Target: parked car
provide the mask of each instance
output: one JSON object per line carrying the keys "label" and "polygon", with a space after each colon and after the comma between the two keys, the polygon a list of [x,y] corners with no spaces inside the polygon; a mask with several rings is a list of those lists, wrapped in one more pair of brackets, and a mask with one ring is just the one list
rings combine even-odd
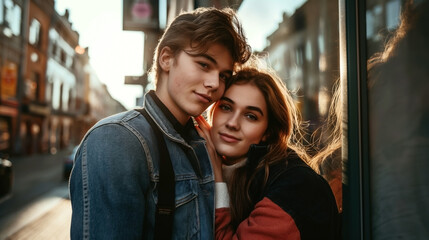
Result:
{"label": "parked car", "polygon": [[67,155],[65,156],[63,164],[63,178],[64,180],[68,180],[73,166],[75,154],[76,154],[78,147],[79,146],[76,146],[72,148],[71,152]]}
{"label": "parked car", "polygon": [[0,158],[0,200],[7,196],[11,193],[12,189],[13,181],[13,166],[11,161],[5,158],[1,157]]}

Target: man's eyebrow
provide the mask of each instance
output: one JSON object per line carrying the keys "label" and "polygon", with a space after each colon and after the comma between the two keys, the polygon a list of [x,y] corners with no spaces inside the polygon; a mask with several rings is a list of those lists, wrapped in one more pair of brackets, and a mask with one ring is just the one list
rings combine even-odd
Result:
{"label": "man's eyebrow", "polygon": [[205,58],[213,63],[217,65],[217,61],[212,57],[209,55],[205,53],[201,53],[203,54],[199,54],[196,56],[200,56]]}
{"label": "man's eyebrow", "polygon": [[[248,106],[245,108],[250,110],[259,112],[262,116],[264,116],[263,112],[259,107],[253,106]],[[227,97],[223,96],[220,100],[226,101],[232,104],[236,103],[231,99]]]}
{"label": "man's eyebrow", "polygon": [[[188,55],[192,57],[201,57],[205,58],[209,61],[216,65],[218,64],[216,60],[211,56],[205,53],[199,53],[193,54],[195,53],[191,53],[187,50],[184,50],[184,52]],[[231,70],[226,70],[222,72],[229,74],[230,75],[234,74],[233,73],[233,71]]]}
{"label": "man's eyebrow", "polygon": [[214,58],[209,55],[205,53],[192,53],[188,50],[183,50],[183,52],[184,52],[188,55],[192,57],[201,57],[205,58],[215,64],[217,64],[217,62]]}

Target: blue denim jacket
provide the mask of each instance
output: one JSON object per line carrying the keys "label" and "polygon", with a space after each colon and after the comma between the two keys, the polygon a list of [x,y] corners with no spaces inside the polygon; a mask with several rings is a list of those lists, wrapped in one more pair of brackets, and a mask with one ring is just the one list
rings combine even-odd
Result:
{"label": "blue denim jacket", "polygon": [[[157,198],[157,185],[159,181],[159,151],[154,133],[146,119],[138,111],[132,110],[103,119],[91,128],[82,141],[78,150],[70,179],[70,194],[72,206],[71,239],[153,239],[154,231],[155,213]],[[200,138],[195,130],[191,134],[191,140],[189,144],[178,134],[148,93],[144,106],[149,114],[159,126],[164,136],[175,174],[176,208],[174,216],[173,239],[214,239],[214,178],[204,139]],[[197,157],[199,173],[195,173],[188,156]]]}

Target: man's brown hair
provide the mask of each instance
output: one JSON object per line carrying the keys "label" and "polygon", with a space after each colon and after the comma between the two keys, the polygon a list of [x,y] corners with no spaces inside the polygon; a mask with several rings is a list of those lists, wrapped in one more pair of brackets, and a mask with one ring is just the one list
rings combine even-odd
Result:
{"label": "man's brown hair", "polygon": [[161,50],[165,47],[169,47],[175,56],[181,51],[187,47],[191,47],[193,53],[204,53],[214,44],[219,44],[226,47],[230,53],[235,64],[238,63],[245,63],[249,58],[251,54],[251,48],[248,44],[241,25],[233,9],[229,8],[220,9],[212,8],[198,8],[193,11],[182,13],[175,18],[172,23],[168,26],[160,40],[155,50],[151,72],[155,73],[155,80],[158,81],[161,70],[158,60]]}

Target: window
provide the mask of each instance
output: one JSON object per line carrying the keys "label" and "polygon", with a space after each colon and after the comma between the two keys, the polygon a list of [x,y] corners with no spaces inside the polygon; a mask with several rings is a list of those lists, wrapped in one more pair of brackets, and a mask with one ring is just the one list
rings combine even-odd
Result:
{"label": "window", "polygon": [[38,96],[38,86],[40,79],[40,74],[32,71],[31,78],[27,79],[25,85],[25,95],[28,99],[33,101],[37,100]]}
{"label": "window", "polygon": [[12,0],[4,0],[4,14],[3,12],[0,14],[4,15],[4,21],[7,28],[13,35],[18,36],[20,35],[21,25],[21,7],[13,2]]}
{"label": "window", "polygon": [[4,0],[0,0],[0,23],[1,25],[4,21]]}
{"label": "window", "polygon": [[345,95],[347,99],[347,130],[345,134],[347,159],[345,167],[346,181],[344,195],[345,200],[343,233],[344,239],[429,239],[427,228],[429,224],[429,177],[427,173],[429,166],[429,106],[427,99],[429,72],[427,65],[429,61],[428,49],[429,1],[387,0],[368,0],[353,4],[345,0],[341,1],[346,18],[345,33],[340,41],[345,41],[346,51],[347,75],[342,79],[346,84]]}
{"label": "window", "polygon": [[[372,239],[396,239],[406,236],[417,239],[429,239],[429,233],[427,229],[429,222],[429,191],[429,178],[427,172],[429,168],[429,105],[426,97],[429,92],[429,72],[427,68],[429,48],[427,44],[429,40],[429,34],[427,30],[429,25],[429,1],[418,4],[409,4],[395,0],[381,5],[385,14],[385,22],[369,23],[381,27],[382,31],[389,33],[377,42],[380,46],[382,57],[377,53],[369,53],[367,58],[370,63],[367,67],[368,99],[368,141],[369,145],[368,162],[370,185],[369,197],[371,204],[370,211],[370,230]],[[370,4],[376,0],[367,0],[367,4]],[[404,17],[399,21],[401,13]]]}
{"label": "window", "polygon": [[57,51],[58,47],[57,48],[57,43],[56,41],[52,43],[52,46],[51,53],[54,59],[56,59],[57,55]]}
{"label": "window", "polygon": [[40,47],[41,37],[41,26],[40,22],[36,19],[32,19],[29,29],[29,43],[37,47]]}
{"label": "window", "polygon": [[64,66],[66,63],[66,58],[67,56],[64,50],[61,49],[60,52],[60,61]]}

